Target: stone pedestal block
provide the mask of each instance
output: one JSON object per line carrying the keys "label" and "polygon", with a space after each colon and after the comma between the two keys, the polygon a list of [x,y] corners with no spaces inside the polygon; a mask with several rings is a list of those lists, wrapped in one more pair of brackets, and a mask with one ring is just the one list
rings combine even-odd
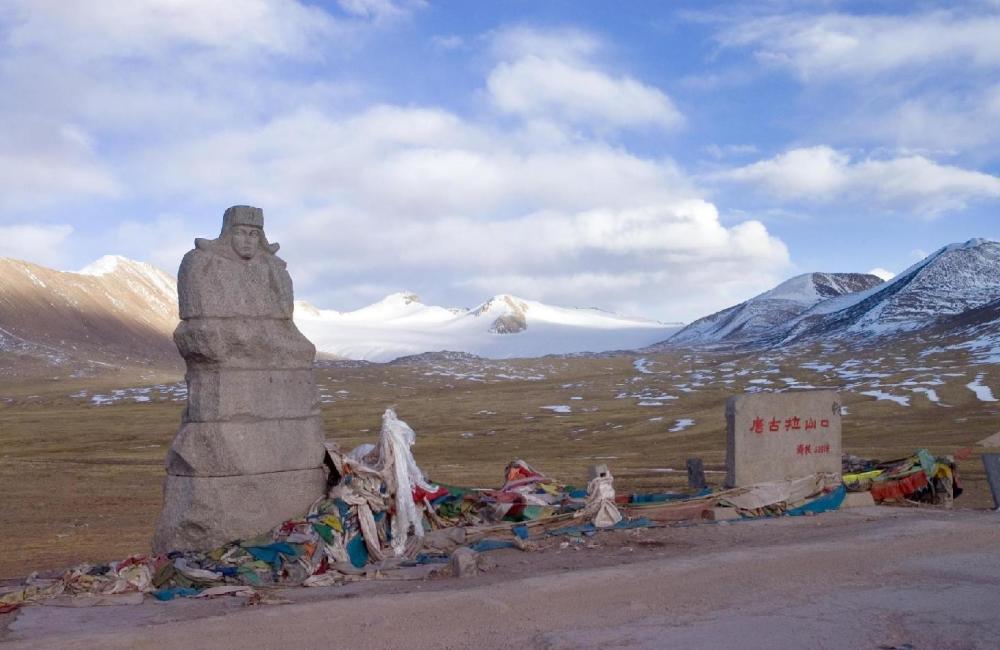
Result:
{"label": "stone pedestal block", "polygon": [[191,370],[187,373],[188,393],[188,406],[185,419],[190,422],[206,422],[235,419],[285,419],[306,417],[317,413],[318,394],[313,373],[309,370]]}
{"label": "stone pedestal block", "polygon": [[177,550],[201,550],[210,549],[234,540],[250,538],[267,531],[287,520],[305,515],[310,507],[324,492],[327,474],[323,468],[305,470],[225,477],[197,477],[168,475],[164,487],[164,505],[153,540],[154,554]]}
{"label": "stone pedestal block", "polygon": [[315,468],[322,465],[324,453],[324,435],[321,417],[314,416],[300,419],[282,420],[210,422],[189,422],[184,424],[176,436],[168,453],[166,463],[167,473],[176,476],[232,476],[246,474],[258,474]]}

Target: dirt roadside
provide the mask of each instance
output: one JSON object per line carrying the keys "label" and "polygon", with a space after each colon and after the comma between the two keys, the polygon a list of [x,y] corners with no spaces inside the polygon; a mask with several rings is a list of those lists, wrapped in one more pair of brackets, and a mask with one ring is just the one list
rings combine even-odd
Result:
{"label": "dirt roadside", "polygon": [[566,538],[546,539],[540,552],[506,550],[487,554],[492,568],[474,579],[427,578],[424,571],[336,588],[283,590],[290,604],[246,608],[239,597],[205,602],[187,601],[85,609],[39,606],[0,618],[0,638],[5,648],[302,647],[523,648],[628,647],[749,648],[996,648],[1000,627],[1000,512],[877,507],[842,511],[819,516],[603,533],[560,547]]}

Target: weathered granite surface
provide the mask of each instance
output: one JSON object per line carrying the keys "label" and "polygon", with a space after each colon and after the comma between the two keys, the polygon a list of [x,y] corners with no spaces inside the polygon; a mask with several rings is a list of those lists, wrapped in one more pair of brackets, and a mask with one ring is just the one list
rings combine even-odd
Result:
{"label": "weathered granite surface", "polygon": [[257,535],[289,518],[302,515],[325,490],[324,438],[312,365],[316,349],[293,325],[293,286],[284,261],[274,255],[279,246],[268,243],[263,231],[263,214],[259,208],[237,205],[225,211],[222,232],[216,240],[196,239],[195,248],[184,256],[178,276],[180,322],[173,337],[187,365],[188,402],[180,429],[168,452],[164,504],[153,540],[154,551],[208,549],[231,540]]}
{"label": "weathered granite surface", "polygon": [[318,415],[297,419],[250,421],[207,422],[185,422],[175,438],[167,457],[167,473],[176,476],[233,476],[315,468],[323,463],[324,451],[324,435],[322,421]]}
{"label": "weathered granite surface", "polygon": [[265,367],[276,369],[289,369],[302,368],[312,363],[315,353],[313,344],[301,336],[291,319],[249,318],[197,318],[181,321],[174,333],[174,341],[190,369],[212,370],[223,367],[227,368],[258,369]]}
{"label": "weathered granite surface", "polygon": [[312,503],[323,494],[326,483],[326,471],[320,468],[261,474],[209,477],[175,476],[168,475],[164,490],[164,506],[154,538],[154,551],[210,549],[234,540],[251,538],[270,529],[288,519],[304,515]]}
{"label": "weathered granite surface", "polygon": [[266,420],[305,417],[318,412],[318,395],[312,368],[289,370],[261,370],[221,369],[212,371],[189,370],[186,376],[188,387],[188,404],[185,416],[186,421],[202,422],[244,419]]}
{"label": "weathered granite surface", "polygon": [[731,397],[726,404],[727,432],[727,486],[745,486],[757,483],[804,477],[816,473],[841,474],[841,401],[836,391],[817,390],[748,394]]}

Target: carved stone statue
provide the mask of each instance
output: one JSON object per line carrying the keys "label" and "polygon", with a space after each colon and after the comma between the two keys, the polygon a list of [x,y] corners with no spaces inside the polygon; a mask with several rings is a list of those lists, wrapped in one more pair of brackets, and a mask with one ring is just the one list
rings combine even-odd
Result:
{"label": "carved stone statue", "polygon": [[284,261],[275,255],[279,245],[266,242],[261,208],[234,206],[225,211],[221,235],[215,240],[195,239],[195,248],[185,255],[178,274],[180,323],[173,336],[187,367],[188,402],[179,430],[168,453],[164,503],[153,541],[154,551],[208,549],[232,540],[254,536],[290,518],[301,515],[325,492],[324,436],[312,366],[316,348],[293,325],[293,286]]}

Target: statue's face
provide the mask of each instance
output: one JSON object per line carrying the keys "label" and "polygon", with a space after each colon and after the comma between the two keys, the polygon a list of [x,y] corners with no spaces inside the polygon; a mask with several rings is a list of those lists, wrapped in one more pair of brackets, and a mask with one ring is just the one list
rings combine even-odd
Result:
{"label": "statue's face", "polygon": [[256,227],[244,225],[233,226],[232,235],[232,246],[234,250],[242,259],[249,260],[257,253],[260,248],[260,243],[261,229]]}

